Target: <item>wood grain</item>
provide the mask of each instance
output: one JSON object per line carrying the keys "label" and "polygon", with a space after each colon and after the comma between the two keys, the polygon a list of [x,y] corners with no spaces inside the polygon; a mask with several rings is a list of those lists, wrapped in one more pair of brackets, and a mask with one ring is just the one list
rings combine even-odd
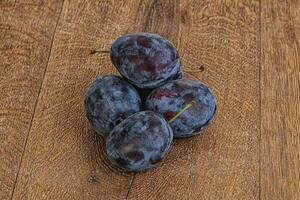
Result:
{"label": "wood grain", "polygon": [[[120,1],[91,1],[87,2],[71,1],[65,1],[53,44],[52,51],[32,125],[28,138],[28,142],[15,191],[14,199],[125,199],[132,179],[133,174],[120,172],[111,166],[106,157],[104,146],[104,139],[96,135],[86,120],[83,107],[83,101],[87,87],[99,74],[107,74],[116,73],[107,54],[90,55],[91,48],[99,47],[108,50],[115,38],[127,32],[132,32],[155,29],[159,26],[159,32],[176,40],[178,31],[173,25],[165,26],[161,23],[171,22],[167,19],[173,19],[174,11],[172,1],[167,2],[151,1],[144,2],[132,1],[128,2]],[[164,21],[158,20],[156,16]],[[144,12],[148,14],[144,17]]]}
{"label": "wood grain", "polygon": [[283,1],[272,1],[264,0],[262,3],[262,13],[261,17],[262,27],[262,63],[261,86],[261,127],[262,131],[261,140],[261,162],[260,166],[261,170],[261,199],[300,199],[300,134],[300,48],[299,44],[300,36],[300,2],[291,0]]}
{"label": "wood grain", "polygon": [[145,1],[141,0],[137,8],[136,16],[132,25],[133,26],[129,28],[129,32],[151,32],[156,33],[166,38],[171,41],[177,46],[178,44],[180,12],[180,0],[151,0]]}
{"label": "wood grain", "polygon": [[[300,193],[300,58],[299,50],[300,28],[300,2],[296,0],[275,1],[267,0],[146,0],[123,1],[119,0],[87,1],[60,0],[52,1],[16,1],[6,0],[0,2],[0,169],[0,199],[193,199],[300,199]],[[108,50],[115,39],[124,33],[140,31],[155,32],[169,39],[177,46],[185,69],[205,69],[200,73],[185,72],[186,77],[200,80],[208,84],[216,94],[218,102],[218,114],[213,124],[200,136],[187,139],[176,140],[170,153],[160,166],[148,172],[136,174],[118,171],[107,160],[102,137],[96,135],[86,120],[83,108],[83,101],[87,87],[100,74],[117,74],[107,54],[90,54],[90,49],[97,48]]]}
{"label": "wood grain", "polygon": [[60,1],[37,2],[28,0],[19,2],[13,1],[0,1],[0,97],[0,173],[0,200],[10,199],[12,194],[27,137],[34,112],[36,102],[47,64],[52,42],[52,40],[62,5]]}
{"label": "wood grain", "polygon": [[259,195],[259,150],[259,128],[260,124],[259,117],[259,1],[188,1],[182,0],[181,5],[181,19],[179,51],[185,68],[195,69],[204,65],[204,73],[187,75],[187,76],[197,78],[210,85],[217,97],[219,111],[214,123],[200,136],[182,140],[176,140],[172,150],[161,166],[149,172],[136,175],[128,199],[244,199],[257,199]]}

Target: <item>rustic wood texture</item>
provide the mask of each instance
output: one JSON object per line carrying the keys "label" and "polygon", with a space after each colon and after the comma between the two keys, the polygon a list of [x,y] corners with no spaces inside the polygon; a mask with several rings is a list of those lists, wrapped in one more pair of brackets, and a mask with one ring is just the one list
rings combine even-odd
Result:
{"label": "rustic wood texture", "polygon": [[30,133],[13,199],[87,199],[108,198],[122,199],[126,194],[131,174],[121,173],[112,168],[105,157],[104,140],[93,132],[86,119],[83,106],[83,101],[87,87],[94,80],[98,74],[114,73],[108,54],[91,55],[90,50],[96,47],[108,49],[114,39],[125,32],[134,16],[136,8],[134,3],[130,4],[119,2],[102,1],[90,3],[86,1],[65,1],[54,39],[48,66],[33,121]]}
{"label": "rustic wood texture", "polygon": [[261,195],[262,199],[300,199],[300,99],[300,8],[300,1],[294,0],[280,1],[276,2],[269,0],[262,1],[261,20],[262,25],[261,50],[262,55],[261,82],[261,148],[260,164],[261,172]]}
{"label": "rustic wood texture", "polygon": [[[299,49],[300,27],[300,2],[296,0],[276,1],[260,0],[138,0],[126,1],[118,0],[84,1],[71,0],[57,1],[9,1],[0,1],[0,155],[0,199],[189,199],[300,199],[300,193],[300,72]],[[94,48],[109,50],[112,42],[119,36],[125,33],[138,31],[155,32],[169,39],[178,47],[185,70],[204,68],[202,73],[185,72],[186,77],[200,80],[208,84],[216,94],[218,102],[218,113],[214,122],[201,136],[185,139],[175,140],[172,150],[160,166],[150,171],[138,174],[121,172],[112,166],[106,158],[104,140],[92,130],[85,117],[83,106],[83,101],[87,87],[100,74],[117,74],[110,61],[109,55],[104,53],[91,55],[90,50]]]}
{"label": "rustic wood texture", "polygon": [[175,140],[173,148],[166,160],[157,168],[149,172],[136,175],[129,193],[129,199],[252,199],[257,199],[259,195],[259,165],[258,160],[259,128],[259,8],[258,1],[200,1],[185,1],[181,2],[181,21],[179,50],[185,69],[196,69],[203,65],[204,71],[198,74],[191,74],[196,78],[208,84],[216,94],[218,102],[218,114],[213,124],[200,136],[187,139]]}
{"label": "rustic wood texture", "polygon": [[[86,119],[83,107],[83,101],[87,87],[97,75],[117,73],[110,62],[109,54],[90,55],[91,48],[99,48],[108,49],[115,38],[129,31],[142,31],[156,25],[163,34],[177,39],[177,32],[173,30],[173,26],[165,27],[147,16],[157,15],[168,23],[174,12],[171,1],[160,4],[156,2],[144,2],[133,1],[129,3],[121,1],[101,1],[97,3],[65,1],[52,47],[52,51],[32,125],[19,176],[14,195],[14,199],[125,199],[134,174],[121,172],[113,168],[106,158],[104,139],[99,136],[92,130]],[[162,14],[152,11],[156,7],[166,14]],[[145,20],[143,18],[144,13],[148,13]],[[138,23],[134,23],[138,20],[142,21]]]}
{"label": "rustic wood texture", "polygon": [[18,172],[31,122],[44,74],[47,64],[53,37],[61,8],[62,8],[62,1],[56,1],[41,2],[31,1],[0,1],[0,143],[0,200],[7,199],[11,197]]}

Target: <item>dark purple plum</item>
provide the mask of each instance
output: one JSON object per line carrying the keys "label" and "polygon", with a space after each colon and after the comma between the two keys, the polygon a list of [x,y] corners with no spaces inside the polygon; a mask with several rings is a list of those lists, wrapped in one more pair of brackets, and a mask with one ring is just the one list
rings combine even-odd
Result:
{"label": "dark purple plum", "polygon": [[176,49],[172,43],[166,39],[156,34],[148,33],[138,33],[134,34],[129,34],[119,37],[112,45],[110,54],[112,62],[124,78],[137,87],[144,89],[152,89],[164,84],[171,80],[182,78],[182,69],[178,53]]}
{"label": "dark purple plum", "polygon": [[[167,121],[169,121],[172,128],[175,138],[188,137],[199,134],[201,130],[208,126],[212,121],[215,115],[217,109],[215,96],[209,88],[204,84],[199,81],[184,79],[180,80],[175,80],[164,85],[152,91],[146,101],[146,109],[154,111],[159,113],[163,115]],[[174,121],[170,121],[178,113],[183,109],[190,104],[191,107],[180,114]]]}
{"label": "dark purple plum", "polygon": [[155,166],[158,162],[162,160],[170,149],[173,138],[173,132],[169,125],[162,116],[151,111],[142,111],[131,116],[120,123],[112,130],[107,138],[106,143],[107,154],[110,161],[119,168],[126,171],[133,171],[135,172],[147,170]]}
{"label": "dark purple plum", "polygon": [[134,87],[124,80],[116,76],[110,75],[105,75],[107,76],[98,77],[92,84],[88,90],[86,95],[85,102],[85,106],[87,117],[89,121],[97,133],[107,136],[110,131],[119,123],[131,115],[135,113],[140,111],[141,107],[141,100],[138,93]]}

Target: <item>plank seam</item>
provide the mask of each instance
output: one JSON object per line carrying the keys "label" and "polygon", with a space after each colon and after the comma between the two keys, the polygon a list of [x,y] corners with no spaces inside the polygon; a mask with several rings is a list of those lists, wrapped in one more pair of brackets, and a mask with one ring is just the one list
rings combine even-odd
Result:
{"label": "plank seam", "polygon": [[33,120],[35,115],[36,109],[40,96],[41,91],[44,81],[48,66],[54,40],[58,23],[60,19],[63,8],[64,2],[64,0],[62,2],[61,8],[59,12],[58,19],[57,17],[56,23],[54,29],[53,35],[51,39],[51,42],[47,60],[45,69],[44,70],[43,74],[42,81],[39,88],[38,95],[34,104],[34,107],[32,116],[30,120],[30,124],[27,132],[27,136],[26,136],[22,153],[20,162],[19,163],[18,169],[14,183],[10,199],[12,200],[15,192],[16,184],[17,184],[20,171],[27,144],[29,136],[32,126]]}
{"label": "plank seam", "polygon": [[135,175],[133,175],[129,184],[128,190],[126,196],[125,200],[126,199],[127,200],[129,196],[130,191],[133,185],[134,180],[136,176],[136,173],[133,174]]}
{"label": "plank seam", "polygon": [[149,28],[149,24],[151,17],[150,19],[151,12],[152,12],[154,7],[157,3],[157,0],[153,0],[151,4],[148,12],[146,18],[145,24],[143,28],[143,32],[147,32],[147,29]]}
{"label": "plank seam", "polygon": [[[179,3],[179,16],[178,31],[177,46],[177,50],[179,53],[180,47],[181,36],[181,32],[182,26],[181,28],[182,24],[181,26],[182,22],[181,24],[182,13],[181,2],[180,0],[178,1]],[[174,11],[175,13],[175,8]]]}
{"label": "plank seam", "polygon": [[259,166],[258,174],[259,176],[259,188],[258,195],[259,200],[261,199],[261,149],[262,131],[262,108],[261,110],[262,104],[261,106],[262,102],[262,38],[262,5],[261,0],[259,0],[259,34],[258,49],[259,47],[258,56],[259,74],[259,126],[260,124],[259,131],[258,150],[259,156],[258,154]]}

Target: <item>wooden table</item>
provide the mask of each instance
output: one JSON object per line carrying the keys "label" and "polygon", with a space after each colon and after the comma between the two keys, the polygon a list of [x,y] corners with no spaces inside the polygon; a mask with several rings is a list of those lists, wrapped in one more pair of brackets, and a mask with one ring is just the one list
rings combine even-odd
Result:
{"label": "wooden table", "polygon": [[[36,1],[26,0],[22,1],[2,0],[0,4],[0,165],[0,199],[106,199],[171,199],[196,199],[250,199],[281,200],[300,199],[300,35],[300,0],[277,1],[267,0],[204,0],[104,1],[62,0]],[[99,74],[117,74],[107,53],[90,55],[91,48],[109,49],[113,41],[122,34],[139,31],[156,32],[166,37],[176,45],[180,53],[185,70],[195,70],[202,66],[205,71],[185,73],[186,77],[200,80],[211,86],[218,99],[218,114],[213,124],[202,135],[184,140],[176,140],[170,153],[160,166],[148,172],[136,174],[121,172],[111,166],[105,155],[104,140],[92,130],[86,119],[83,107],[83,101],[87,87]]]}

